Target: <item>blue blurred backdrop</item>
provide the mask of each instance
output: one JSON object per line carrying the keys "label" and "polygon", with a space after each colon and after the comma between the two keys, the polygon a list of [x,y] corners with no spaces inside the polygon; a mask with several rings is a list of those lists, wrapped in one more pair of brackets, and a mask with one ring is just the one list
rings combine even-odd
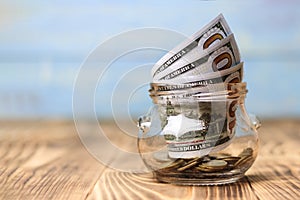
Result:
{"label": "blue blurred backdrop", "polygon": [[[189,36],[198,30],[221,12],[224,15],[236,37],[245,65],[245,79],[248,83],[249,92],[247,98],[247,107],[249,111],[263,118],[278,117],[300,117],[300,80],[298,76],[300,72],[300,1],[292,0],[257,0],[247,1],[225,0],[208,1],[194,0],[164,0],[140,1],[134,0],[100,1],[92,0],[82,1],[70,0],[62,1],[52,0],[38,1],[30,0],[22,1],[2,0],[0,4],[0,115],[1,119],[40,118],[72,118],[72,95],[74,82],[82,64],[91,51],[104,41],[116,34],[138,28],[151,27],[173,30]],[[126,102],[128,112],[134,117],[144,114],[152,103],[147,95],[147,86],[133,94],[131,100],[119,98],[114,103],[116,107],[121,106]],[[104,102],[96,106],[97,113],[106,119],[112,116],[109,101],[111,90],[109,86],[106,92],[97,93],[95,97],[96,102]],[[113,70],[117,71],[121,68],[129,70],[137,66],[142,57],[138,56],[140,60],[130,59],[116,63]],[[161,51],[150,54],[143,62],[155,62],[166,52]],[[106,84],[113,87],[116,81],[112,76]],[[150,66],[148,71],[143,72],[150,79]]]}

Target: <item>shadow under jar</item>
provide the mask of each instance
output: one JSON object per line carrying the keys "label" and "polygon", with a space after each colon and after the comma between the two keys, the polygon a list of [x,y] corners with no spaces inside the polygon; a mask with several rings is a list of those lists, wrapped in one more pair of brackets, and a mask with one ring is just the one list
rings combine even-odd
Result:
{"label": "shadow under jar", "polygon": [[257,130],[261,125],[254,115],[249,115],[246,111],[244,102],[247,91],[245,87],[239,87],[242,83],[236,83],[236,93],[227,95],[213,95],[203,96],[196,98],[188,98],[175,101],[167,100],[165,104],[155,104],[147,115],[140,117],[138,127],[139,125],[138,150],[146,166],[153,172],[154,176],[158,181],[163,182],[182,185],[211,185],[232,183],[243,177],[245,173],[255,161],[258,149],[258,137]]}

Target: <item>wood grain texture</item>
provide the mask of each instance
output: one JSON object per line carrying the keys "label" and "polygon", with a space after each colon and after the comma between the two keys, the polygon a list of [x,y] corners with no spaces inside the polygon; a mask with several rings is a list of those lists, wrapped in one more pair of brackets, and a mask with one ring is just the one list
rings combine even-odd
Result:
{"label": "wood grain texture", "polygon": [[[107,167],[99,162],[88,153],[81,143],[72,122],[57,121],[47,122],[0,122],[0,199],[111,199],[262,199],[300,199],[300,120],[273,120],[264,122],[260,132],[260,149],[258,158],[252,167],[247,173],[246,177],[236,183],[218,186],[178,186],[169,184],[159,183],[153,178],[151,173],[133,173],[116,170]],[[130,151],[134,151],[136,143],[131,137],[128,141],[128,135],[116,140],[113,136],[120,130],[108,123],[104,127],[112,133],[107,137],[116,142],[122,142],[122,147]],[[120,158],[112,153],[105,152],[112,158],[112,162],[117,162]],[[141,165],[139,163],[130,163],[133,162],[123,158],[122,163]],[[90,140],[94,140],[93,136],[86,135]]]}
{"label": "wood grain texture", "polygon": [[88,194],[102,172],[104,168],[86,152],[77,138],[74,127],[69,123],[44,123],[16,124],[12,123],[3,125],[0,142],[0,199],[85,199]]}

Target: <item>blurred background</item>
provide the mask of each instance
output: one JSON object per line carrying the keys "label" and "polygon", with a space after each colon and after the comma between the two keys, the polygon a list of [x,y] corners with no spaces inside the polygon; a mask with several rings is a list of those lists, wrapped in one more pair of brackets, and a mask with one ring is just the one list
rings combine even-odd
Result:
{"label": "blurred background", "polygon": [[[63,1],[51,0],[38,1],[30,0],[21,1],[9,0],[2,0],[0,7],[0,119],[59,119],[63,118],[72,119],[72,100],[73,86],[80,68],[92,50],[108,39],[123,32],[139,28],[150,27],[172,30],[188,36],[196,32],[220,13],[223,13],[235,36],[240,49],[241,55],[245,63],[245,79],[248,83],[249,91],[246,104],[249,112],[254,113],[262,118],[300,118],[300,78],[300,14],[299,9],[300,1],[292,0],[257,0],[247,1],[225,0],[208,1],[194,0],[164,0],[140,1],[134,0],[100,1],[89,0],[85,1],[67,0]],[[148,86],[143,86],[138,90],[134,91],[130,100],[120,98],[114,99],[114,107],[128,107],[127,111],[134,118],[145,113],[151,105],[151,101],[147,93]],[[112,118],[111,105],[112,88],[118,82],[113,75],[108,75],[104,86],[108,89],[95,93],[96,113],[103,118]],[[156,50],[153,54],[145,52],[117,62],[112,69],[112,74],[119,72],[121,68],[127,72],[144,63],[155,63],[165,52]],[[150,77],[151,64],[140,72],[141,77],[134,75],[130,81],[133,85],[136,78],[146,77],[146,82]],[[173,47],[181,41],[174,40]],[[149,36],[147,39],[156,40]],[[83,113],[86,108],[82,107]],[[96,66],[102,68],[107,66]]]}

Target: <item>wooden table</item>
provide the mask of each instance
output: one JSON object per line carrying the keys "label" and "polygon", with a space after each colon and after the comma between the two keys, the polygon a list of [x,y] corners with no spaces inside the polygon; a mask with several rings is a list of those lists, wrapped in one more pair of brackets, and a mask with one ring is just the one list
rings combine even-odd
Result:
{"label": "wooden table", "polygon": [[[247,176],[238,182],[233,184],[217,186],[179,186],[155,182],[151,173],[137,173],[125,172],[112,169],[102,164],[89,154],[80,141],[75,128],[73,122],[59,121],[13,122],[0,122],[0,199],[130,199],[269,199],[300,199],[300,120],[275,120],[271,121],[264,121],[260,133],[260,150],[258,158],[252,168],[247,172]],[[112,132],[118,131],[108,122],[105,127]],[[135,148],[136,143],[131,139],[126,145]],[[113,161],[119,156],[109,155]]]}

